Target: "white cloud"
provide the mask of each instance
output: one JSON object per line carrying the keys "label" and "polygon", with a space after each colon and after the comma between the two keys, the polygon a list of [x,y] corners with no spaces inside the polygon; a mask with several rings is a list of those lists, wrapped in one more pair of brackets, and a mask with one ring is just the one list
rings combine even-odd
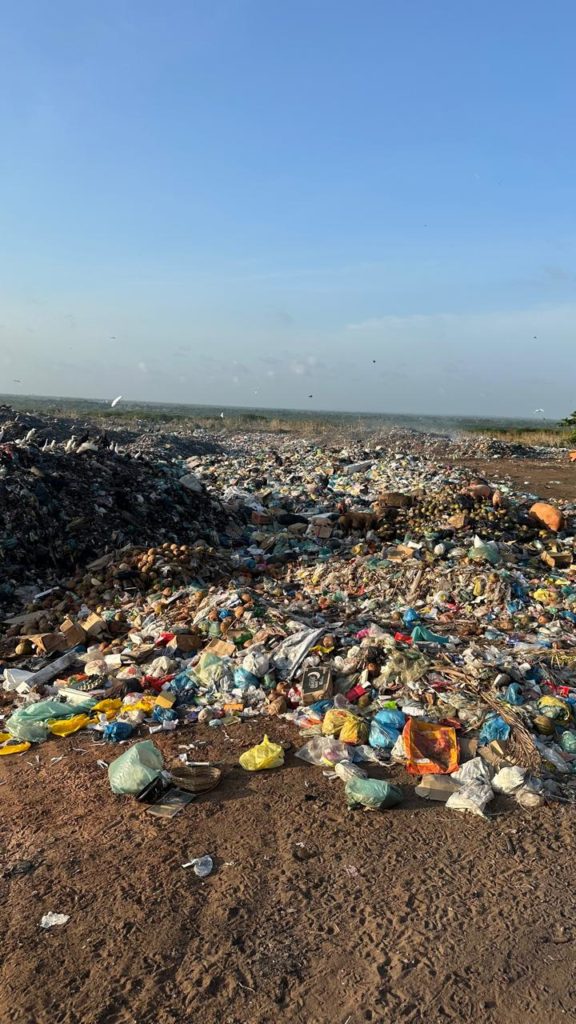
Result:
{"label": "white cloud", "polygon": [[139,361],[137,365],[139,371],[143,374],[147,374],[148,372],[148,367],[146,363],[142,361]]}

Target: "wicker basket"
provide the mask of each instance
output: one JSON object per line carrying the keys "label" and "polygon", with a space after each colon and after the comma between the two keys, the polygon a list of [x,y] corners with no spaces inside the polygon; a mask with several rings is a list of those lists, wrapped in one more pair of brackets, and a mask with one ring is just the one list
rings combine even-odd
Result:
{"label": "wicker basket", "polygon": [[222,776],[222,770],[213,766],[189,766],[175,768],[170,773],[175,784],[180,788],[189,792],[198,793],[206,792],[213,789],[220,783]]}

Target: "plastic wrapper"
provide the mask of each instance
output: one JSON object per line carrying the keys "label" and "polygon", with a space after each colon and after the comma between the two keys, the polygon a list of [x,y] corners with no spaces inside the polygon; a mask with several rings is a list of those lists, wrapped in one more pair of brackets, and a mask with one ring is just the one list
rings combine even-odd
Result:
{"label": "plastic wrapper", "polygon": [[399,804],[403,799],[403,793],[400,787],[383,780],[354,778],[349,780],[345,786],[346,801],[349,807],[362,806],[373,810],[390,808]]}
{"label": "plastic wrapper", "polygon": [[110,764],[108,770],[108,776],[111,789],[116,795],[137,795],[160,775],[163,767],[163,759],[161,753],[149,739],[133,745]]}

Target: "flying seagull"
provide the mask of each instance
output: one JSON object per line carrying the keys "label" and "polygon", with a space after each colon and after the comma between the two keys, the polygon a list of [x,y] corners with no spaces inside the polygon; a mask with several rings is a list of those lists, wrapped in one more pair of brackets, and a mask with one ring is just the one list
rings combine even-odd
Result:
{"label": "flying seagull", "polygon": [[119,403],[123,396],[119,394],[111,403],[111,408],[113,408]]}

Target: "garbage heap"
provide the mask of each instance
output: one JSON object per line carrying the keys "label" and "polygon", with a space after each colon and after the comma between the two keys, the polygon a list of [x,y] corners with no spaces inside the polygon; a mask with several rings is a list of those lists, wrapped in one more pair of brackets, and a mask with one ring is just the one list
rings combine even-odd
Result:
{"label": "garbage heap", "polygon": [[228,543],[226,534],[230,518],[217,501],[213,500],[179,462],[167,463],[133,458],[128,454],[87,441],[71,451],[62,446],[44,450],[32,440],[0,444],[0,557],[2,568],[0,588],[0,607],[14,607],[32,593],[59,583],[65,575],[84,568],[90,560],[107,552],[136,544],[147,547],[164,543],[184,545],[201,541],[220,547]]}
{"label": "garbage heap", "polygon": [[[503,482],[488,482],[420,456],[399,457],[361,447],[319,449],[305,442],[239,438],[228,458],[189,462],[190,487],[219,490],[227,525],[226,548],[201,539],[187,546],[173,542],[112,552],[50,594],[37,596],[20,615],[9,617],[3,660],[4,722],[0,754],[10,756],[43,741],[85,730],[101,745],[137,740],[135,762],[141,741],[160,731],[232,727],[261,716],[263,736],[280,716],[300,733],[298,756],[342,779],[348,806],[387,807],[402,801],[411,779],[419,796],[447,802],[447,807],[483,815],[496,794],[509,794],[524,808],[576,797],[576,577],[572,507],[558,509],[514,492]],[[282,745],[265,740],[240,758],[244,769],[280,768],[286,759]],[[161,777],[162,760],[157,750],[152,764],[113,791],[135,794]]]}

